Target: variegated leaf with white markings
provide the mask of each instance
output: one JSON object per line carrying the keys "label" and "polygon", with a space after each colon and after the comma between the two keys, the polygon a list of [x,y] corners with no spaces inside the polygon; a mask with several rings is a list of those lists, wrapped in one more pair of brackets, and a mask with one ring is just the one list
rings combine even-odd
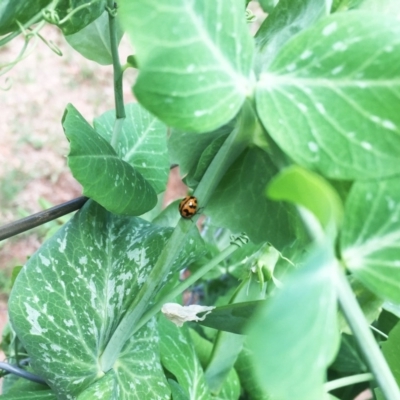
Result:
{"label": "variegated leaf with white markings", "polygon": [[385,180],[361,182],[356,182],[353,186],[346,203],[344,222],[341,237],[341,252],[344,263],[362,283],[378,296],[392,301],[396,303],[400,303],[400,292],[399,288],[400,276],[400,181],[398,177]]}
{"label": "variegated leaf with white markings", "polygon": [[[104,375],[99,365],[99,359],[113,332],[125,315],[126,310],[146,280],[170,234],[170,229],[157,227],[135,217],[121,217],[109,213],[90,200],[78,213],[31,257],[17,278],[9,302],[10,317],[14,328],[29,354],[34,371],[45,379],[60,398],[72,399],[86,390]],[[119,395],[114,399],[143,399],[143,393],[150,399],[167,399],[170,392],[159,362],[158,349],[158,333],[154,321],[150,321],[127,342],[114,366],[115,376],[115,391]],[[175,263],[174,270],[179,270],[190,255],[191,246],[185,246],[185,251]],[[103,386],[105,381],[94,388],[111,390]]]}
{"label": "variegated leaf with white markings", "polygon": [[314,25],[296,36],[283,47],[269,67],[261,73],[256,92],[257,109],[263,123],[273,138],[284,151],[298,163],[321,172],[329,177],[343,179],[372,178],[392,175],[400,172],[398,157],[400,150],[400,114],[398,110],[400,94],[400,26],[395,19],[383,22],[380,15],[354,11],[331,16]]}
{"label": "variegated leaf with white markings", "polygon": [[226,123],[235,116],[251,89],[251,73],[253,44],[245,19],[245,3],[241,0],[204,0],[200,1],[190,0],[134,0],[120,0],[119,5],[121,21],[135,48],[139,71],[139,75],[133,90],[140,103],[167,124],[180,129],[201,132],[211,131]]}
{"label": "variegated leaf with white markings", "polygon": [[189,400],[206,400],[210,399],[210,393],[205,381],[204,373],[196,354],[188,332],[186,326],[179,328],[171,322],[162,316],[159,321],[161,340],[160,344],[161,358],[163,366],[175,376],[179,384],[185,392]]}
{"label": "variegated leaf with white markings", "polygon": [[[167,148],[167,127],[137,103],[125,104],[126,119],[124,121],[115,149],[120,157],[135,168],[153,187],[157,194],[165,190],[169,172],[169,158]],[[97,132],[109,142],[111,141],[115,119],[115,110],[110,110],[103,114],[99,117],[94,119],[94,127]]]}

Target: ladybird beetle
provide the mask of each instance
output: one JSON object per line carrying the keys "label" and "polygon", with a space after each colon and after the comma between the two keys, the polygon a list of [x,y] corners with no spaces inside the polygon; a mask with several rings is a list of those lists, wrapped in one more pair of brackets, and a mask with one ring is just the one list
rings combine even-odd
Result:
{"label": "ladybird beetle", "polygon": [[187,196],[180,202],[179,206],[179,210],[181,217],[187,219],[191,219],[197,212],[197,204],[198,206],[197,198],[193,196]]}

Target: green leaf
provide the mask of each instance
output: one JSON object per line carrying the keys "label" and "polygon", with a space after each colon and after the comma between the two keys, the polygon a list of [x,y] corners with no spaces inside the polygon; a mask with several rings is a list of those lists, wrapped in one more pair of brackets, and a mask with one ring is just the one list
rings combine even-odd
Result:
{"label": "green leaf", "polygon": [[[354,276],[349,276],[348,279],[350,283],[355,296],[360,307],[368,323],[371,324],[376,320],[377,320],[382,310],[382,306],[384,301],[374,293],[367,289],[361,282],[354,278]],[[339,312],[339,317],[338,321],[341,332],[352,334],[352,331],[347,322],[343,314]]]}
{"label": "green leaf", "polygon": [[203,177],[206,171],[209,166],[225,141],[227,136],[220,136],[212,141],[207,147],[202,154],[196,167],[194,170],[190,171],[187,177],[185,177],[184,182],[187,186],[192,188],[196,187]]}
{"label": "green leaf", "polygon": [[267,241],[271,242],[278,249],[294,239],[291,221],[291,206],[269,200],[263,195],[266,185],[277,172],[277,170],[266,153],[255,147],[244,152],[227,171],[203,212],[211,218],[213,224],[227,228],[236,233],[245,232],[253,242],[257,243]]}
{"label": "green leaf", "polygon": [[[99,0],[95,1],[89,0],[61,0],[57,5],[56,9],[61,23],[65,18],[65,22],[59,25],[65,36],[70,35],[80,31],[98,18],[99,18],[106,8],[107,0]],[[75,12],[76,9],[82,7],[80,10]]]}
{"label": "green leaf", "polygon": [[116,375],[113,369],[106,373],[106,374],[96,381],[78,396],[78,400],[91,400],[96,398],[101,399],[118,399]]}
{"label": "green leaf", "polygon": [[40,391],[27,391],[15,393],[11,393],[5,394],[0,396],[2,400],[57,400],[57,398],[53,391],[49,390],[42,390]]}
{"label": "green leaf", "polygon": [[336,266],[331,249],[326,246],[321,246],[311,254],[310,258],[301,267],[294,271],[274,297],[259,310],[249,327],[249,346],[252,351],[255,368],[260,386],[269,394],[283,400],[300,400],[321,399],[324,395],[323,384],[325,380],[327,367],[333,360],[338,349],[339,339],[337,323],[336,296],[333,280]]}
{"label": "green leaf", "polygon": [[161,340],[160,345],[162,365],[175,376],[180,385],[184,390],[190,400],[194,400],[209,399],[210,395],[205,381],[204,374],[191,342],[191,339],[186,327],[179,328],[164,317],[159,318],[159,325]]}
{"label": "green leaf", "polygon": [[171,160],[170,159],[171,164],[178,164],[181,176],[185,176],[190,172],[195,171],[202,155],[213,142],[214,141],[226,136],[235,128],[232,120],[229,124],[223,126],[218,129],[211,132],[200,134],[202,135],[194,135],[189,132],[184,132],[174,129],[168,141],[168,149],[170,154]]}
{"label": "green leaf", "polygon": [[[159,228],[138,218],[115,216],[90,200],[84,207],[31,257],[17,278],[9,300],[10,319],[17,334],[29,355],[33,370],[45,379],[60,398],[77,396],[104,375],[100,367],[99,359],[105,347],[116,328],[125,316],[126,310],[143,286],[172,230]],[[158,359],[158,333],[153,319],[128,340],[114,366],[120,397],[127,400],[160,397],[168,394],[169,390]],[[174,269],[181,268],[178,262]]]}
{"label": "green leaf", "polygon": [[169,379],[168,382],[172,395],[172,399],[175,400],[188,400],[189,398],[188,396],[180,385],[175,381],[171,379]]}
{"label": "green leaf", "polygon": [[[277,6],[268,12],[270,13],[259,28],[255,37],[256,51],[255,69],[257,73],[265,71],[272,62],[282,46],[293,36],[297,33],[312,25],[323,16],[327,16],[329,8],[327,3],[331,1],[311,0],[280,0]],[[271,2],[275,5],[278,2],[275,0]],[[264,8],[263,4],[260,5]]]}
{"label": "green leaf", "polygon": [[395,20],[368,13],[354,12],[335,14],[297,35],[284,46],[267,70],[261,74],[256,93],[257,110],[264,125],[272,137],[285,152],[299,164],[318,171],[331,178],[351,179],[389,176],[400,172],[398,157],[400,150],[400,116],[397,106],[400,100],[400,44],[397,40],[400,34],[400,25]]}
{"label": "green leaf", "polygon": [[400,322],[390,331],[388,340],[382,344],[382,350],[385,357],[397,383],[400,387]]}
{"label": "green leaf", "polygon": [[353,335],[341,334],[341,343],[340,348],[335,360],[330,367],[330,368],[342,373],[353,374],[369,371],[358,349],[358,345],[354,336]]}
{"label": "green leaf", "polygon": [[230,304],[225,306],[217,307],[208,315],[204,321],[199,321],[198,324],[219,330],[239,334],[243,334],[247,323],[256,311],[257,307],[264,303],[263,301],[250,301],[248,302],[243,302],[235,304]]}
{"label": "green leaf", "polygon": [[[207,365],[205,372],[205,377],[212,393],[216,394],[220,393],[223,386],[230,372],[233,368],[238,356],[241,351],[245,338],[244,336],[222,330],[218,332],[214,342],[213,350]],[[243,280],[230,300],[230,304],[242,304],[239,302],[263,299],[265,295],[265,289],[261,291],[259,283],[254,280],[252,273],[247,279]]]}
{"label": "green leaf", "polygon": [[[167,147],[167,127],[137,103],[125,104],[126,119],[124,121],[118,140],[116,151],[121,158],[137,170],[152,186],[157,194],[165,191],[170,168],[169,163]],[[94,129],[104,138],[110,143],[116,118],[114,109],[103,114],[99,117],[94,119]]]}
{"label": "green leaf", "polygon": [[41,12],[41,10],[51,3],[51,0],[35,0],[35,2],[28,2],[25,0],[2,0],[0,7],[0,35],[4,35],[10,32],[15,31],[19,28],[16,20],[22,24],[26,23],[37,14]]}
{"label": "green leaf", "polygon": [[68,105],[63,118],[63,125],[66,135],[70,142],[70,152],[68,158],[68,164],[74,176],[83,185],[83,194],[93,199],[110,211],[121,214],[140,215],[152,209],[157,204],[157,197],[155,191],[142,175],[126,162],[120,159],[110,144],[99,135],[86,121],[82,116],[72,105]]}
{"label": "green leaf", "polygon": [[133,43],[140,72],[134,88],[135,96],[147,109],[168,125],[184,130],[200,132],[207,132],[222,126],[235,116],[251,89],[250,77],[252,64],[253,44],[245,19],[245,9],[243,0],[205,0],[198,2],[159,0],[155,1],[141,0],[121,0],[119,3],[121,20],[126,31]]}
{"label": "green leaf", "polygon": [[320,176],[310,171],[308,171],[298,166],[290,166],[278,174],[269,184],[267,190],[267,195],[274,200],[284,200],[304,207],[311,211],[325,229],[331,224],[340,225],[343,215],[343,209],[341,201],[335,189],[324,179]]}
{"label": "green leaf", "polygon": [[340,243],[342,259],[346,267],[368,288],[379,297],[399,303],[400,299],[399,283],[400,279],[400,263],[399,259],[400,233],[399,221],[400,215],[400,183],[398,177],[394,178],[376,181],[356,182],[351,190],[345,206],[345,214]]}
{"label": "green leaf", "polygon": [[[398,18],[400,12],[399,8],[399,4],[397,0],[386,0],[383,2],[379,0],[364,0],[362,1],[358,0],[359,4],[355,4],[357,5],[357,9],[366,11],[374,13],[380,13],[396,17]],[[357,0],[353,2],[357,3]]]}
{"label": "green leaf", "polygon": [[[102,65],[107,65],[112,64],[113,60],[111,51],[108,16],[108,12],[104,11],[99,17],[81,30],[70,35],[65,36],[65,38],[69,44],[71,46],[83,56],[88,59],[96,62]],[[118,44],[123,36],[123,32],[117,23],[117,31],[116,33]]]}
{"label": "green leaf", "polygon": [[259,0],[259,2],[264,12],[268,13],[269,15],[273,11],[275,6],[278,4],[279,0]]}
{"label": "green leaf", "polygon": [[244,346],[235,364],[235,370],[237,371],[240,381],[242,387],[245,392],[251,394],[250,400],[272,400],[261,388],[261,386],[258,382],[255,375],[253,359],[252,358],[252,352],[248,348],[248,341],[245,341]]}

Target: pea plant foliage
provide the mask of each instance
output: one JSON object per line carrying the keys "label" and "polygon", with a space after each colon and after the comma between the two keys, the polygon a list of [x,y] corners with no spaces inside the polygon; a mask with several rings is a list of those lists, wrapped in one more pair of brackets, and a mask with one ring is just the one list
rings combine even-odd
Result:
{"label": "pea plant foliage", "polygon": [[[9,300],[10,325],[2,339],[8,361],[26,373],[19,377],[8,375],[3,382],[3,399],[150,399],[352,400],[364,390],[376,399],[399,400],[400,366],[400,9],[397,0],[262,0],[253,3],[243,0],[39,0],[1,0],[0,5],[0,45],[13,46],[15,36],[22,35],[28,48],[45,24],[56,25],[69,44],[84,57],[113,69],[114,107],[90,121],[66,98],[65,114],[58,116],[70,146],[68,165],[89,201],[30,257],[16,279]],[[176,166],[198,206],[191,219],[179,216],[179,200],[160,210],[171,166]],[[137,69],[137,79],[131,83],[135,102],[124,104],[122,96],[123,73],[129,68]],[[132,55],[122,64],[117,47],[124,34],[132,43]],[[23,54],[0,70],[3,75],[17,62],[27,62]],[[176,326],[159,311],[175,314]],[[189,271],[187,279],[181,280],[183,270]]]}

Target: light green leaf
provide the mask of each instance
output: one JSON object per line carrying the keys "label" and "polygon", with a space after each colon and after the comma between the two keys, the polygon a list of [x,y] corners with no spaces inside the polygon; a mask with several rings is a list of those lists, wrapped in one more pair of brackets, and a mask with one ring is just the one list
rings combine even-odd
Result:
{"label": "light green leaf", "polygon": [[106,374],[96,381],[78,396],[78,400],[108,399],[118,399],[116,375],[113,369],[106,373]]}
{"label": "light green leaf", "polygon": [[[258,30],[255,37],[256,53],[255,67],[257,74],[266,70],[273,60],[280,49],[292,36],[310,26],[322,17],[327,15],[330,8],[331,0],[280,0],[276,7],[269,11],[270,13]],[[274,0],[274,6],[278,1]]]}
{"label": "light green leaf", "polygon": [[157,197],[155,191],[142,175],[126,162],[120,159],[110,144],[99,135],[86,121],[82,116],[72,105],[68,105],[63,118],[63,126],[67,137],[70,141],[70,152],[68,158],[68,164],[74,176],[83,185],[83,194],[93,199],[110,211],[120,214],[140,215],[152,209],[157,204]]}
{"label": "light green leaf", "polygon": [[266,152],[254,147],[245,151],[234,163],[229,169],[217,188],[203,212],[211,218],[213,224],[225,227],[236,233],[245,232],[254,243],[269,241],[278,249],[293,240],[293,226],[291,219],[295,212],[291,208],[291,206],[266,199],[263,193],[268,182],[278,172]]}
{"label": "light green leaf", "polygon": [[336,296],[333,281],[336,265],[331,249],[322,246],[313,252],[305,264],[293,272],[283,286],[269,302],[265,304],[255,316],[249,328],[249,346],[252,351],[256,374],[260,385],[268,394],[281,400],[300,400],[321,399],[324,395],[323,384],[325,380],[327,368],[334,358],[338,348],[339,340],[337,323]]}
{"label": "light green leaf", "polygon": [[389,15],[398,19],[400,16],[400,10],[398,0],[387,0],[383,1],[379,0],[365,0],[361,1],[357,0],[361,3],[356,5],[358,9],[374,13],[380,13]]}
{"label": "light green leaf", "polygon": [[26,391],[13,393],[15,392],[2,395],[0,396],[2,400],[57,400],[57,398],[53,391],[49,390],[31,391]]}
{"label": "light green leaf", "polygon": [[173,400],[188,400],[189,398],[188,396],[180,385],[175,381],[171,379],[168,380],[168,381],[171,391]]}
{"label": "light green leaf", "polygon": [[274,200],[284,200],[304,207],[311,211],[325,229],[332,224],[340,225],[343,215],[343,209],[341,201],[337,193],[331,185],[324,179],[320,176],[310,171],[308,171],[298,166],[290,166],[278,174],[269,184],[267,190],[267,195]]}
{"label": "light green leaf", "polygon": [[[65,36],[65,38],[70,45],[83,56],[88,59],[96,62],[102,65],[107,65],[112,64],[112,56],[110,44],[110,40],[108,16],[108,12],[104,11],[99,17],[81,30],[70,35]],[[123,36],[123,32],[117,23],[117,31],[116,33],[118,44]]]}
{"label": "light green leaf", "polygon": [[161,316],[159,322],[161,340],[160,345],[162,363],[166,369],[172,373],[175,377],[188,396],[188,399],[195,400],[209,399],[210,395],[205,381],[204,374],[191,342],[191,339],[186,327],[179,328],[163,316]]}
{"label": "light green leaf", "polygon": [[212,398],[214,400],[238,400],[240,396],[241,392],[241,388],[239,378],[235,370],[231,369],[229,374],[222,387],[220,392],[216,395],[213,395]]}
{"label": "light green leaf", "polygon": [[400,386],[400,323],[396,323],[398,324],[393,328],[389,334],[389,339],[382,344],[382,350],[385,356],[387,362],[395,378],[398,385]]}
{"label": "light green leaf", "polygon": [[[157,194],[165,191],[169,173],[169,163],[167,147],[167,127],[137,103],[131,103],[125,105],[126,118],[121,129],[117,146],[115,150],[122,159],[131,165],[142,174],[145,179],[152,185]],[[114,110],[110,110],[94,120],[94,129],[110,143],[116,118]]]}
{"label": "light green leaf", "polygon": [[140,72],[134,88],[135,95],[144,106],[168,125],[185,130],[200,132],[207,132],[222,126],[236,115],[251,90],[250,78],[252,63],[253,44],[245,19],[245,6],[243,0],[207,0],[197,1],[177,0],[172,3],[168,0],[121,0],[119,3],[121,20],[126,31],[133,43]]}
{"label": "light green leaf", "polygon": [[400,276],[400,258],[399,254],[400,242],[400,181],[398,177],[389,179],[376,181],[357,182],[353,185],[345,206],[345,214],[341,237],[341,253],[344,263],[363,284],[378,296],[396,303],[400,303],[400,292],[399,288]]}
{"label": "light green leaf", "polygon": [[266,129],[282,149],[299,164],[318,171],[331,178],[350,179],[379,177],[392,175],[400,172],[398,157],[400,150],[400,116],[397,105],[400,100],[400,43],[397,39],[400,35],[400,26],[396,20],[373,14],[355,11],[335,14],[296,36],[283,47],[268,69],[261,74],[256,93],[257,110]]}
{"label": "light green leaf", "polygon": [[[145,282],[172,230],[159,228],[138,218],[117,216],[107,212],[94,202],[88,201],[83,208],[32,256],[18,276],[10,296],[9,305],[10,318],[14,329],[28,353],[34,371],[45,379],[59,397],[76,396],[104,375],[100,368],[99,358],[115,329],[125,316],[126,310]],[[164,398],[169,392],[158,358],[158,333],[153,319],[128,341],[114,366],[121,400],[143,399],[140,393],[149,393],[149,399]]]}

